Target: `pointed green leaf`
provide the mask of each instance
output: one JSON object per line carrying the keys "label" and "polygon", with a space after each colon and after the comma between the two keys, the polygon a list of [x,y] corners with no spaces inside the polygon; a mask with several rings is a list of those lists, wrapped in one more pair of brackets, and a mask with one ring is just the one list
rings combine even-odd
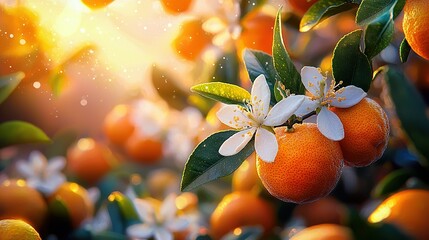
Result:
{"label": "pointed green leaf", "polygon": [[48,206],[49,220],[49,227],[56,233],[63,232],[68,232],[72,230],[73,229],[72,222],[69,209],[66,204],[62,198],[56,198],[48,202]]}
{"label": "pointed green leaf", "polygon": [[273,33],[273,61],[274,67],[278,74],[283,85],[293,93],[296,94],[304,94],[305,89],[302,83],[300,74],[295,67],[285,47],[283,41],[282,32],[281,11],[281,7],[277,13]]}
{"label": "pointed green leaf", "polygon": [[407,61],[409,54],[411,50],[411,48],[407,40],[404,38],[400,45],[399,52],[400,59],[402,63],[405,63]]}
{"label": "pointed green leaf", "polygon": [[49,137],[39,128],[29,123],[21,121],[9,121],[0,124],[0,148],[6,147],[12,145],[18,144],[33,143],[49,143],[50,141]]}
{"label": "pointed green leaf", "polygon": [[360,47],[360,43],[362,32],[362,30],[356,30],[346,35],[340,39],[336,46],[334,50],[332,61],[333,74],[334,78],[337,82],[341,81],[343,82],[342,86],[354,85],[361,88],[365,91],[368,91],[372,80],[372,75],[373,73],[371,63],[365,54],[361,52]]}
{"label": "pointed green leaf", "polygon": [[153,64],[152,71],[152,83],[161,98],[165,100],[169,106],[176,109],[181,110],[187,106],[187,100],[188,94],[181,89],[178,85],[177,80],[172,77],[171,74]]}
{"label": "pointed green leaf", "polygon": [[271,94],[271,105],[274,105],[276,103],[276,99],[274,95],[274,86],[277,80],[280,79],[274,67],[273,58],[269,55],[261,51],[257,51],[248,49],[246,49],[244,53],[244,61],[247,71],[252,82],[260,75],[263,74],[265,77],[270,88]]}
{"label": "pointed green leaf", "polygon": [[386,78],[394,105],[402,127],[406,133],[416,149],[421,155],[420,161],[422,165],[429,167],[429,119],[426,113],[426,106],[422,97],[417,90],[405,77],[401,72],[389,67]]}
{"label": "pointed green leaf", "polygon": [[402,188],[405,184],[405,183],[409,178],[413,176],[412,172],[410,170],[404,169],[400,169],[390,173],[385,177],[377,184],[373,190],[373,197],[376,198],[386,197],[391,194],[391,193],[396,192]]}
{"label": "pointed green leaf", "polygon": [[0,77],[0,103],[7,99],[7,98],[13,91],[18,85],[24,77],[25,76],[24,73],[20,72],[16,73],[14,73],[9,75],[3,76]]}
{"label": "pointed green leaf", "polygon": [[387,14],[387,15],[392,11],[395,4],[396,4],[397,0],[362,0],[362,3],[360,4],[356,14],[356,23],[362,26],[366,25],[372,22],[377,20],[380,17]]}
{"label": "pointed green leaf", "polygon": [[210,80],[212,82],[223,82],[238,85],[239,83],[239,64],[236,52],[235,50],[230,52],[225,53],[222,57],[218,59],[214,67],[214,71],[212,76]]}
{"label": "pointed green leaf", "polygon": [[229,131],[217,132],[207,138],[196,147],[188,159],[183,172],[181,186],[181,191],[188,191],[214,180],[231,174],[239,167],[244,160],[254,152],[254,140],[250,141],[240,152],[232,156],[222,156],[218,151],[221,145],[230,137],[238,131]]}
{"label": "pointed green leaf", "polygon": [[130,199],[121,193],[119,192],[114,192],[109,195],[108,200],[107,208],[112,221],[112,230],[117,233],[124,233],[126,229],[130,226],[141,222],[134,206]]}
{"label": "pointed green leaf", "polygon": [[356,7],[358,2],[357,0],[319,0],[309,8],[302,18],[300,24],[300,32],[306,32],[313,28],[320,22],[327,18],[337,14],[351,9]]}
{"label": "pointed green leaf", "polygon": [[388,46],[393,38],[394,31],[394,27],[393,20],[390,15],[385,15],[381,17],[376,21],[369,24],[365,30],[365,53],[369,59],[373,58],[375,56]]}
{"label": "pointed green leaf", "polygon": [[48,81],[54,95],[54,96],[58,97],[60,95],[64,88],[67,83],[68,80],[65,74],[62,69],[61,70],[57,70],[49,79]]}
{"label": "pointed green leaf", "polygon": [[250,93],[244,89],[236,85],[226,83],[218,82],[213,82],[211,83],[204,83],[193,86],[191,89],[192,92],[195,92],[205,97],[218,101],[228,104],[237,104],[241,105],[250,100]]}

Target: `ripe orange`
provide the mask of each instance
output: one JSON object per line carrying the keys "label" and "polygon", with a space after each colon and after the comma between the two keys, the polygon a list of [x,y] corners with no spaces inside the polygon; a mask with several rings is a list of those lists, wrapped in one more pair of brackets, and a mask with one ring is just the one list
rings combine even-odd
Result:
{"label": "ripe orange", "polygon": [[311,226],[328,223],[340,225],[346,223],[347,213],[347,208],[333,197],[326,197],[310,203],[299,205],[294,209],[294,217],[300,218],[304,220],[306,226]]}
{"label": "ripe orange", "polygon": [[353,240],[353,236],[351,230],[348,228],[343,226],[332,224],[321,224],[310,227],[306,228],[300,231],[290,239],[293,240]]}
{"label": "ripe orange", "polygon": [[311,6],[319,0],[286,0],[286,2],[289,2],[292,9],[298,13],[300,15],[304,15]]}
{"label": "ripe orange", "polygon": [[96,10],[94,9],[99,9],[107,6],[115,0],[81,0],[83,4],[84,4],[91,9]]}
{"label": "ripe orange", "polygon": [[0,220],[0,235],[2,240],[41,240],[41,238],[38,232],[30,225],[24,221],[20,220],[12,219],[6,219],[4,220]]}
{"label": "ripe orange", "polygon": [[176,53],[181,57],[189,61],[193,61],[200,56],[203,51],[211,42],[213,36],[202,28],[202,20],[198,19],[194,19],[185,22],[181,25],[177,36],[173,39],[172,45]]}
{"label": "ripe orange", "polygon": [[38,191],[26,185],[26,182],[23,180],[5,180],[0,186],[0,219],[21,219],[27,222],[35,228],[40,229],[46,219],[47,215],[47,205],[42,196]]}
{"label": "ripe orange", "polygon": [[164,199],[167,195],[171,193],[176,192],[180,185],[180,177],[174,170],[164,168],[160,168],[150,172],[147,177],[147,187],[150,194],[153,198],[160,199]]}
{"label": "ripe orange", "polygon": [[268,235],[275,225],[275,214],[273,208],[268,202],[249,192],[234,192],[225,196],[218,205],[212,214],[210,220],[210,235],[215,239],[220,239],[221,237],[237,228],[247,226],[259,226],[263,227],[265,236]]}
{"label": "ripe orange", "polygon": [[345,136],[344,139],[339,142],[343,153],[345,165],[356,167],[363,167],[368,165],[379,159],[382,155],[387,146],[389,138],[389,132],[390,128],[387,116],[381,106],[370,98],[364,98],[355,106],[348,108],[330,108],[340,119],[344,127]]}
{"label": "ripe orange", "polygon": [[161,0],[161,3],[164,9],[167,13],[174,14],[178,14],[187,11],[192,3],[192,0]]}
{"label": "ripe orange", "polygon": [[152,137],[148,137],[140,136],[140,133],[134,132],[127,140],[124,147],[127,154],[136,162],[144,164],[154,164],[160,161],[163,156],[163,143],[158,139]]}
{"label": "ripe orange", "polygon": [[405,190],[394,194],[382,202],[368,218],[369,222],[375,223],[380,222],[384,222],[393,224],[400,228],[413,237],[418,240],[424,240],[429,239],[429,222],[427,218],[429,214],[429,191],[425,190],[409,189],[411,190]]}
{"label": "ripe orange", "polygon": [[[272,55],[273,31],[274,26],[275,22],[275,13],[271,14],[263,9],[258,8],[245,15],[245,16],[241,21],[242,31],[237,41],[237,45],[238,55],[241,57],[245,48],[253,49],[262,51],[268,54]],[[285,42],[285,28],[283,28],[283,39]]]}
{"label": "ripe orange", "polygon": [[83,221],[84,220],[92,216],[94,210],[93,205],[89,197],[86,189],[79,185],[75,183],[70,182],[66,182],[57,189],[57,191],[52,194],[48,199],[49,203],[55,200],[62,201],[68,210],[73,228],[78,228]]}
{"label": "ripe orange", "polygon": [[429,29],[429,13],[426,11],[428,2],[425,0],[407,0],[404,7],[403,28],[404,33],[407,40],[412,49],[419,55],[425,59],[429,60],[429,40],[427,36]]}
{"label": "ripe orange", "polygon": [[133,132],[135,128],[130,118],[131,110],[130,106],[121,104],[114,107],[106,116],[104,120],[103,129],[105,134],[110,141],[115,144],[120,145],[124,144],[125,142]]}
{"label": "ripe orange", "polygon": [[92,185],[96,184],[99,180],[117,164],[117,161],[112,152],[105,146],[91,138],[82,138],[77,141],[77,143],[70,147],[67,152],[67,171],[68,171],[79,178],[85,181],[89,184]]}
{"label": "ripe orange", "polygon": [[306,123],[302,124],[294,124],[294,132],[288,132],[285,127],[275,128],[277,141],[279,146],[277,155],[273,163],[266,163],[257,156],[257,166],[258,174],[263,184],[270,194],[285,202],[304,203],[311,202],[325,196],[331,192],[336,185],[341,175],[343,164],[343,158],[339,143],[331,140],[322,135],[315,124],[311,123]]}
{"label": "ripe orange", "polygon": [[44,52],[43,49],[45,43],[42,39],[37,27],[37,18],[31,11],[26,8],[22,7],[5,8],[0,5],[0,28],[2,31],[0,35],[0,76],[9,74],[21,71],[25,73],[25,79],[29,79],[33,78],[38,79],[46,76],[50,67]]}
{"label": "ripe orange", "polygon": [[232,190],[235,191],[257,191],[259,188],[260,180],[257,173],[256,166],[256,157],[255,152],[248,157],[234,173],[232,179]]}

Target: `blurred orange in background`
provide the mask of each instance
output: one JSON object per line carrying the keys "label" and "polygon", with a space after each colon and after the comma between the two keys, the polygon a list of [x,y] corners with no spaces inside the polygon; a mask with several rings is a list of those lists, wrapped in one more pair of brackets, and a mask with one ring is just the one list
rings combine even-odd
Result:
{"label": "blurred orange in background", "polygon": [[47,217],[48,210],[47,205],[41,193],[25,184],[25,180],[17,180],[13,179],[4,181],[0,186],[0,219],[21,219],[27,222],[35,228],[39,229],[43,226],[45,221]]}

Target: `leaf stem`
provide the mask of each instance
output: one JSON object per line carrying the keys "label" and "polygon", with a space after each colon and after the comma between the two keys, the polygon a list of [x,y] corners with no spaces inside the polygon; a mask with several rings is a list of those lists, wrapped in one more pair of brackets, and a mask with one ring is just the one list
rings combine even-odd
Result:
{"label": "leaf stem", "polygon": [[293,125],[296,123],[301,123],[306,119],[316,114],[316,112],[315,110],[311,112],[306,114],[301,117],[296,117],[295,115],[287,121],[282,125],[280,126],[285,126],[289,129],[288,130],[293,128]]}

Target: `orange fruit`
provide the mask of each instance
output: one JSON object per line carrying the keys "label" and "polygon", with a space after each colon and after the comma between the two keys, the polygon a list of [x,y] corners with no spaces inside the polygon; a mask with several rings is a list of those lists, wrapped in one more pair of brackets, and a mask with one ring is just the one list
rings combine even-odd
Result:
{"label": "orange fruit", "polygon": [[200,56],[203,51],[211,42],[213,36],[202,28],[203,21],[199,19],[194,19],[185,22],[181,25],[177,36],[173,39],[172,45],[176,53],[181,57],[189,61],[193,61]]}
{"label": "orange fruit", "polygon": [[133,132],[135,128],[130,118],[131,110],[130,106],[121,104],[114,107],[106,116],[104,120],[103,127],[104,132],[107,137],[109,141],[115,144],[120,145],[124,144],[125,142]]}
{"label": "orange fruit", "polygon": [[404,33],[407,40],[412,49],[419,55],[425,59],[429,60],[429,39],[427,38],[427,34],[429,30],[429,13],[426,11],[428,2],[425,0],[407,0],[404,7],[403,28]]}
{"label": "orange fruit", "polygon": [[152,137],[148,137],[140,136],[140,133],[134,132],[127,140],[124,147],[127,154],[136,162],[144,164],[154,164],[160,161],[163,156],[163,143],[158,139]]}
{"label": "orange fruit", "polygon": [[321,224],[306,228],[300,231],[291,238],[291,240],[353,240],[353,236],[351,230],[348,228],[343,226],[332,224]]}
{"label": "orange fruit", "polygon": [[180,186],[180,177],[175,171],[168,169],[164,168],[160,168],[150,172],[147,178],[147,187],[149,192],[151,196],[157,199],[163,199],[169,194],[177,191]]}
{"label": "orange fruit", "polygon": [[83,4],[87,6],[89,8],[94,10],[102,8],[107,6],[115,0],[81,0]]}
{"label": "orange fruit", "polygon": [[93,185],[97,183],[106,173],[113,169],[116,164],[117,164],[116,159],[110,149],[104,145],[98,142],[91,138],[80,138],[77,142],[68,149],[67,154],[67,171],[68,171],[80,179],[84,180],[87,184]]}
{"label": "orange fruit", "polygon": [[427,218],[429,214],[429,191],[426,190],[410,189],[396,193],[389,197],[380,204],[368,218],[369,222],[373,223],[382,222],[393,224],[395,225],[409,234],[417,240],[425,240],[429,239],[429,222]]}
{"label": "orange fruit", "polygon": [[[268,12],[263,9],[258,8],[245,15],[245,16],[241,21],[242,31],[237,41],[237,48],[240,59],[245,48],[263,51],[268,54],[272,55],[273,32],[275,21],[275,15]],[[283,26],[283,39],[285,42],[285,29]]]}
{"label": "orange fruit", "polygon": [[265,162],[257,156],[257,170],[261,181],[270,194],[281,200],[288,202],[301,203],[305,203],[314,201],[329,194],[336,185],[341,175],[343,164],[343,158],[339,143],[331,140],[323,136],[318,129],[316,124],[310,123],[294,124],[294,132],[289,132],[285,127],[277,128],[275,130],[278,143],[278,152],[274,162],[270,163]]}
{"label": "orange fruit", "polygon": [[75,183],[67,182],[62,185],[48,198],[48,202],[50,203],[55,200],[60,201],[64,204],[68,211],[73,228],[78,228],[83,221],[88,218],[92,216],[94,210],[93,205],[89,197],[87,190],[81,186]]}
{"label": "orange fruit", "polygon": [[0,235],[2,240],[41,240],[41,238],[38,232],[30,225],[24,221],[20,220],[12,219],[6,219],[4,220],[0,220]]}
{"label": "orange fruit", "polygon": [[275,215],[274,210],[270,204],[270,203],[255,195],[249,192],[234,192],[224,196],[212,214],[210,220],[210,235],[215,239],[219,239],[236,228],[248,226],[259,226],[263,228],[265,237],[269,234],[275,225]]}
{"label": "orange fruit", "polygon": [[164,9],[167,13],[174,14],[178,14],[187,11],[192,3],[192,0],[161,0],[161,3]]}
{"label": "orange fruit", "polygon": [[294,217],[300,218],[304,220],[306,226],[311,226],[328,223],[340,225],[346,222],[347,215],[347,211],[346,207],[334,198],[328,196],[328,197],[317,200],[317,201],[305,204],[299,205],[294,209]]}
{"label": "orange fruit", "polygon": [[296,13],[300,15],[304,15],[311,6],[319,0],[286,0],[287,3],[288,1],[291,7]]}
{"label": "orange fruit", "polygon": [[5,180],[0,186],[0,219],[19,219],[23,220],[27,222],[35,228],[39,230],[44,223],[46,219],[48,210],[47,205],[42,195],[36,190],[26,185],[26,182],[23,180]]}
{"label": "orange fruit", "polygon": [[26,74],[25,79],[38,78],[47,75],[48,71],[50,67],[44,52],[43,51],[44,42],[41,41],[40,34],[37,27],[37,19],[36,15],[26,8],[20,7],[6,8],[0,5],[0,28],[2,31],[0,34],[0,76],[22,71]]}
{"label": "orange fruit", "polygon": [[389,132],[390,128],[388,118],[381,106],[370,98],[364,98],[359,103],[352,107],[348,108],[330,108],[340,119],[343,125],[345,135],[344,139],[339,142],[343,153],[345,165],[356,167],[363,167],[368,165],[379,159],[382,155],[387,146],[389,138]]}
{"label": "orange fruit", "polygon": [[259,188],[260,180],[257,173],[256,166],[256,157],[255,153],[253,153],[246,159],[234,173],[232,179],[232,190],[235,191],[257,191]]}

